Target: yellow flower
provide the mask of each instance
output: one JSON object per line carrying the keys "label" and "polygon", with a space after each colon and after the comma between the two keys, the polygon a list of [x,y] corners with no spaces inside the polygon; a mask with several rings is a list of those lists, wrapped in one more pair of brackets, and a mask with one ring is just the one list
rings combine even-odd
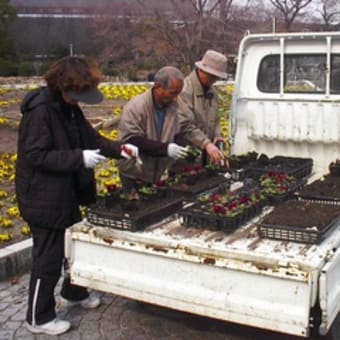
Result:
{"label": "yellow flower", "polygon": [[20,213],[18,207],[14,206],[13,206],[9,208],[8,208],[7,212],[9,216],[14,217],[19,217],[20,215]]}
{"label": "yellow flower", "polygon": [[4,233],[6,234],[0,234],[0,241],[9,241],[13,239],[13,234],[9,233]]}
{"label": "yellow flower", "polygon": [[0,190],[0,198],[4,198],[8,197],[8,193],[2,190]]}
{"label": "yellow flower", "polygon": [[26,236],[30,235],[31,234],[31,230],[30,230],[29,226],[25,225],[26,226],[21,227],[21,233]]}
{"label": "yellow flower", "polygon": [[3,218],[1,222],[0,220],[0,225],[4,228],[8,228],[13,226],[13,225],[12,221],[7,219]]}
{"label": "yellow flower", "polygon": [[101,177],[106,177],[110,176],[110,171],[106,170],[107,169],[103,169],[99,171],[98,176]]}
{"label": "yellow flower", "polygon": [[86,213],[86,207],[80,207],[80,212],[82,217],[85,217]]}

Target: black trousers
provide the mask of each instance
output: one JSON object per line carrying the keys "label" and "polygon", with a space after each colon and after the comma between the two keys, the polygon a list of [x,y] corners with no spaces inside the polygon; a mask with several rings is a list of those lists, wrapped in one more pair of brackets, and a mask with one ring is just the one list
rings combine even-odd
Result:
{"label": "black trousers", "polygon": [[[34,325],[38,325],[43,324],[52,320],[56,317],[54,291],[59,279],[61,275],[62,267],[64,263],[64,240],[65,230],[56,231],[47,229],[38,228],[34,226],[30,225],[33,240],[32,257],[32,266],[29,286],[28,307],[26,319],[29,324]],[[86,288],[70,284],[70,278],[65,277],[60,294],[66,299],[76,301],[82,300],[88,297],[88,292]]]}

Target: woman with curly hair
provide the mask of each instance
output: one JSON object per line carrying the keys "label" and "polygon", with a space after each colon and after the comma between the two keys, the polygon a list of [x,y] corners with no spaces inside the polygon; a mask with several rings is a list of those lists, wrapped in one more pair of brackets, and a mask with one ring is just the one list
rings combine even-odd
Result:
{"label": "woman with curly hair", "polygon": [[[64,261],[64,236],[66,228],[81,220],[79,205],[85,205],[95,202],[96,188],[93,168],[106,157],[121,158],[138,157],[138,148],[131,144],[125,144],[122,152],[122,143],[110,141],[99,134],[86,119],[78,103],[97,104],[103,100],[103,96],[97,87],[101,79],[101,73],[95,61],[87,57],[70,56],[62,58],[51,66],[44,76],[47,85],[31,91],[25,97],[21,106],[22,117],[19,130],[17,163],[16,168],[16,192],[21,216],[29,224],[33,239],[32,262],[26,323],[28,329],[33,333],[41,333],[56,335],[66,332],[71,326],[70,322],[56,318],[54,291],[61,274]],[[61,291],[61,305],[66,306],[80,305],[84,308],[96,308],[100,303],[100,299],[83,287],[72,285],[69,278],[65,277]]]}

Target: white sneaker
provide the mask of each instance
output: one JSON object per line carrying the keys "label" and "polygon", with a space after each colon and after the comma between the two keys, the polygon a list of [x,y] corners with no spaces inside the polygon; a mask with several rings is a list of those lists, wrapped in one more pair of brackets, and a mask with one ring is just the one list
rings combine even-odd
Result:
{"label": "white sneaker", "polygon": [[78,301],[76,301],[68,300],[62,297],[60,297],[60,306],[65,308],[69,308],[75,306],[80,306],[85,309],[93,309],[98,307],[101,303],[101,301],[99,297],[94,295],[90,293],[90,295],[86,298],[82,300]]}
{"label": "white sneaker", "polygon": [[53,320],[44,324],[38,325],[33,326],[26,322],[26,327],[30,332],[35,334],[42,333],[50,335],[59,335],[66,332],[67,331],[71,328],[71,323],[68,321],[62,320],[58,320],[57,318]]}

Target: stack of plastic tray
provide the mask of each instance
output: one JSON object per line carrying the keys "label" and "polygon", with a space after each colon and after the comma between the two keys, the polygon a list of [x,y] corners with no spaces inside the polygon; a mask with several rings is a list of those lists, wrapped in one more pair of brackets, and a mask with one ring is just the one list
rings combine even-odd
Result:
{"label": "stack of plastic tray", "polygon": [[284,172],[291,176],[293,176],[298,179],[304,177],[309,176],[312,170],[313,164],[313,160],[308,158],[300,158],[280,156],[276,156],[269,159],[264,162],[257,161],[249,165],[246,169],[246,177],[258,178],[264,174],[270,172]]}
{"label": "stack of plastic tray", "polygon": [[91,224],[102,226],[132,231],[142,230],[150,225],[160,221],[172,215],[176,216],[176,213],[183,207],[183,199],[180,197],[157,199],[156,201],[150,200],[136,200],[136,209],[130,211],[128,210],[124,210],[119,202],[111,208],[108,209],[105,205],[105,199],[98,199],[97,203],[92,205],[87,209],[86,214],[87,219]]}

